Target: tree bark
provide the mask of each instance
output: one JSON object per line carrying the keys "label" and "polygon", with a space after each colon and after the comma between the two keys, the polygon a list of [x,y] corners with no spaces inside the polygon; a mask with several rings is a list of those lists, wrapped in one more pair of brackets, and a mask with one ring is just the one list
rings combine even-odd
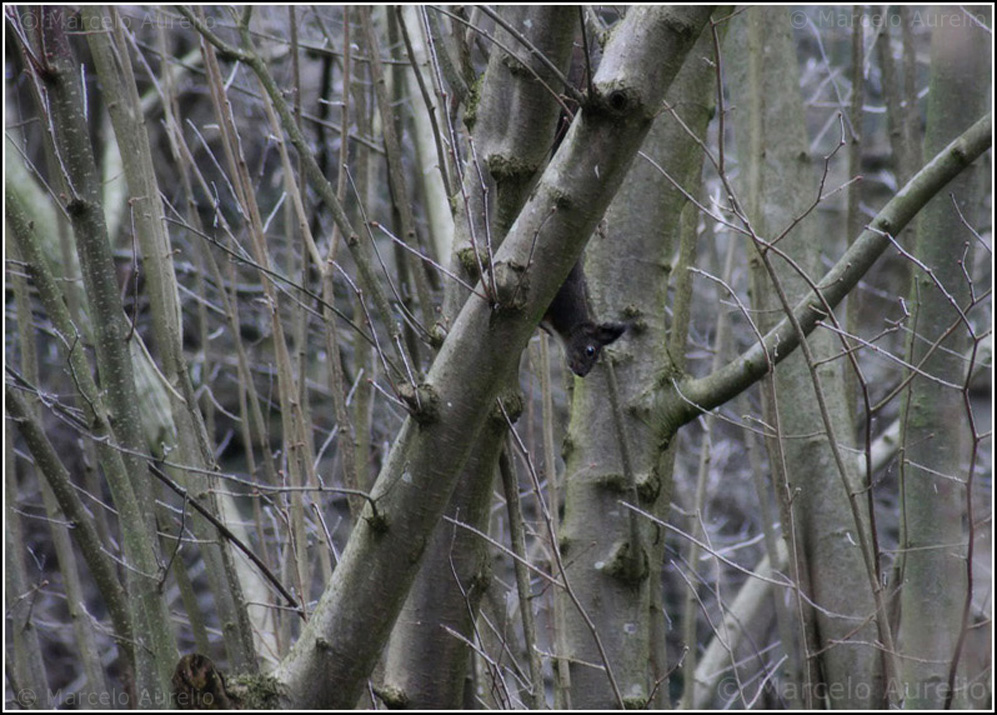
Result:
{"label": "tree bark", "polygon": [[594,82],[596,94],[546,171],[496,256],[497,304],[473,297],[460,312],[423,385],[419,386],[420,402],[401,429],[338,566],[316,610],[277,674],[287,687],[288,704],[298,707],[353,707],[382,647],[418,568],[422,552],[454,489],[461,469],[504,384],[504,378],[580,254],[587,239],[620,184],[663,99],[663,95],[709,15],[709,8],[668,8],[643,6],[632,9],[612,39]]}
{"label": "tree bark", "polygon": [[[964,690],[953,692],[954,679],[968,585],[965,518],[973,474],[964,472],[962,465],[972,464],[965,418],[966,394],[952,385],[965,370],[963,358],[973,328],[964,321],[973,300],[967,270],[975,241],[969,230],[960,230],[962,215],[973,225],[982,208],[984,196],[977,167],[953,180],[947,195],[934,197],[920,217],[913,254],[919,263],[914,272],[908,305],[911,313],[907,363],[918,368],[904,397],[902,413],[902,557],[901,628],[904,657],[902,673],[906,707],[922,709],[949,708],[953,701],[966,703]],[[939,21],[932,33],[932,76],[927,111],[925,151],[929,156],[965,129],[973,115],[985,109],[988,94],[980,78],[987,76],[992,61],[966,37],[974,28]],[[951,17],[948,8],[936,17]]]}
{"label": "tree bark", "polygon": [[[574,379],[570,425],[564,446],[565,516],[560,538],[568,578],[582,607],[599,632],[609,663],[604,664],[590,629],[569,595],[559,591],[571,666],[571,706],[587,710],[618,707],[606,673],[590,664],[609,666],[628,707],[645,709],[658,680],[668,672],[663,653],[652,650],[652,642],[664,643],[664,632],[655,633],[663,619],[655,618],[664,560],[664,541],[655,525],[619,504],[625,500],[665,519],[670,505],[674,451],[655,439],[647,416],[644,390],[657,376],[683,370],[688,318],[677,317],[666,326],[664,306],[668,304],[669,282],[676,286],[675,304],[688,304],[687,265],[677,265],[686,196],[669,181],[671,176],[688,195],[700,195],[703,158],[701,149],[689,135],[704,136],[715,103],[715,72],[711,64],[713,36],[707,25],[665,98],[685,126],[666,109],[656,120],[636,160],[589,246],[586,269],[596,319],[629,322],[629,331],[603,354],[602,363],[613,362],[624,434],[631,457],[632,486],[623,467],[605,364],[599,365],[584,379]],[[681,351],[669,351],[669,344],[682,345]],[[690,227],[694,242],[695,219]]]}

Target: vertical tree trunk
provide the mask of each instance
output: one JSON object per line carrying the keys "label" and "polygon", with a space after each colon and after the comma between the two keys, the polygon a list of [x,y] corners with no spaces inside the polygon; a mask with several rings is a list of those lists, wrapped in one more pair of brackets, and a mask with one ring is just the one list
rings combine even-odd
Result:
{"label": "vertical tree trunk", "polygon": [[[619,438],[615,430],[605,363],[612,361],[622,410],[624,438],[630,451],[638,506],[664,519],[669,509],[674,451],[656,440],[643,403],[646,388],[657,376],[682,369],[687,319],[665,324],[669,280],[678,283],[676,302],[688,304],[687,266],[673,266],[679,247],[685,197],[662,173],[667,172],[691,196],[699,196],[703,153],[675,117],[663,110],[655,122],[638,157],[605,217],[604,226],[590,240],[586,268],[596,319],[629,322],[630,328],[618,342],[605,350],[601,363],[584,379],[574,379],[571,420],[565,444],[565,505],[561,544],[571,586],[599,634],[611,669],[628,707],[645,708],[655,686],[668,668],[652,650],[652,639],[663,643],[664,633],[653,633],[661,620],[654,617],[664,558],[664,539],[658,527],[619,504],[635,501],[621,463]],[[565,617],[571,669],[571,703],[574,708],[599,709],[619,706],[604,671],[595,666],[604,665],[590,628],[571,598],[564,591],[558,594]],[[707,25],[665,98],[695,135],[703,136],[713,109],[716,76],[707,58],[712,56],[712,33]],[[668,351],[670,327],[672,343],[683,347],[678,353]]]}
{"label": "vertical tree trunk", "polygon": [[[969,230],[962,230],[960,212],[972,226],[982,207],[984,196],[977,167],[954,180],[945,195],[936,196],[920,215],[914,254],[920,262],[914,273],[909,300],[911,336],[908,349],[908,364],[918,367],[904,399],[902,425],[904,456],[902,488],[903,580],[901,599],[901,626],[903,649],[903,682],[907,708],[948,708],[952,698],[950,672],[954,667],[967,591],[966,542],[967,493],[973,475],[965,473],[961,466],[969,463],[965,394],[945,382],[958,384],[965,369],[962,356],[968,346],[964,311],[969,309],[971,296],[966,272],[974,240]],[[989,93],[980,78],[986,76],[992,59],[968,40],[969,26],[940,21],[932,27],[932,75],[927,111],[926,156],[932,155],[966,128],[972,117],[985,109]],[[938,20],[951,19],[951,8],[934,15]],[[956,704],[966,695],[956,692]]]}
{"label": "vertical tree trunk", "polygon": [[[765,416],[772,433],[768,437],[769,461],[783,513],[783,529],[794,565],[790,573],[816,607],[799,606],[804,618],[803,704],[808,707],[866,708],[880,704],[883,692],[879,653],[867,645],[877,639],[875,626],[862,624],[875,610],[867,564],[873,555],[861,553],[863,542],[857,531],[869,532],[868,512],[863,508],[856,524],[849,501],[850,494],[861,494],[852,459],[845,460],[846,474],[841,475],[831,452],[828,435],[816,401],[813,379],[802,352],[789,357],[765,384]],[[755,232],[765,241],[773,240],[807,210],[817,196],[819,169],[811,160],[789,16],[782,8],[755,9],[735,20],[727,65],[731,70],[732,103],[747,108],[748,117],[738,116],[735,123],[743,179],[740,199]],[[815,359],[822,361],[818,372],[837,440],[850,446],[853,429],[844,395],[843,360],[831,360],[842,349],[837,337],[826,331],[818,331],[808,338]],[[837,245],[822,246],[815,221],[798,226],[778,243],[778,251],[784,252],[814,280],[821,274],[820,250],[833,255],[841,250]],[[766,247],[748,247],[752,269],[752,301],[762,333],[771,328],[783,314],[782,304],[761,256]],[[777,279],[793,304],[810,289],[789,262],[769,251]],[[850,682],[855,686],[833,691],[826,684]],[[828,693],[829,702],[819,702],[819,693]]]}

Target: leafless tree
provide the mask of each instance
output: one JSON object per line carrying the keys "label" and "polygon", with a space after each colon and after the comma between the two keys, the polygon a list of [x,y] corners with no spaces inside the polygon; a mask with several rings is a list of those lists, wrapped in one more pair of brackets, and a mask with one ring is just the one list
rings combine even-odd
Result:
{"label": "leafless tree", "polygon": [[[984,707],[990,702],[991,398],[990,8],[774,8],[513,6],[64,8],[7,6],[5,193],[5,547],[7,703],[19,706],[346,708]],[[535,330],[564,283],[584,270],[572,314],[627,327],[583,378],[568,372],[560,345]]]}

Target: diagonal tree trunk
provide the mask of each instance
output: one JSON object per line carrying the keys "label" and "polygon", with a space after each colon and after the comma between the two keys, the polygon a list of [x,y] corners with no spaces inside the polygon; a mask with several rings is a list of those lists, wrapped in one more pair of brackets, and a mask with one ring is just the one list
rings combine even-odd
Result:
{"label": "diagonal tree trunk", "polygon": [[[472,284],[479,278],[477,261],[467,259],[476,249],[483,265],[488,265],[487,243],[498,248],[547,159],[560,109],[550,91],[563,92],[556,77],[535,56],[531,56],[508,32],[497,30],[497,39],[504,47],[517,48],[516,60],[501,50],[494,51],[483,79],[472,138],[476,150],[464,165],[462,195],[450,265],[464,281]],[[420,570],[393,631],[386,654],[383,696],[395,703],[418,709],[455,709],[463,705],[470,649],[454,632],[473,642],[473,625],[481,599],[491,580],[490,558],[486,542],[473,533],[442,520],[435,528]],[[448,517],[486,533],[496,465],[508,430],[498,411],[477,439],[447,509]],[[571,48],[576,9],[567,6],[521,7],[506,8],[503,14],[540,52],[563,71]],[[456,281],[448,283],[444,321],[451,324],[469,294]],[[518,361],[506,375],[503,402],[511,407],[518,397]]]}
{"label": "diagonal tree trunk", "polygon": [[[431,533],[444,510],[477,437],[533,329],[578,258],[587,239],[622,180],[659,107],[664,94],[708,16],[708,9],[637,7],[630,12],[611,40],[594,83],[596,94],[538,184],[496,256],[495,275],[497,306],[475,297],[467,302],[457,317],[424,383],[419,386],[420,405],[404,423],[325,594],[289,656],[278,670],[278,677],[286,683],[289,704],[299,707],[353,706],[402,606]],[[477,478],[492,479],[492,472]]]}

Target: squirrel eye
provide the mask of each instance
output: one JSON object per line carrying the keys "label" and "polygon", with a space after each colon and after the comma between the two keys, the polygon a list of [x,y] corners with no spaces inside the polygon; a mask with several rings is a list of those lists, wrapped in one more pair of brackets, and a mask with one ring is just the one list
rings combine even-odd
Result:
{"label": "squirrel eye", "polygon": [[591,357],[596,353],[594,346],[590,345],[589,344],[586,348],[586,354]]}

